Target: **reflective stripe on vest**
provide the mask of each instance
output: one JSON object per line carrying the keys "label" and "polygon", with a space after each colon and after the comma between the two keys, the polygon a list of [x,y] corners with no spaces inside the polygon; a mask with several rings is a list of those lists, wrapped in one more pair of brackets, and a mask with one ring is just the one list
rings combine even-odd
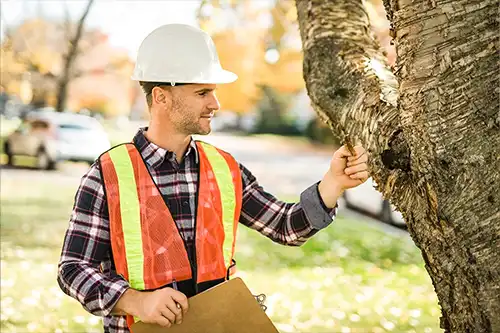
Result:
{"label": "reflective stripe on vest", "polygon": [[[174,221],[140,154],[132,143],[115,147],[100,157],[110,218],[110,227],[113,256],[117,273],[123,275],[133,289],[144,290],[155,289],[171,283],[175,279],[179,281],[193,278],[185,247]],[[205,143],[196,142],[200,159],[200,170],[196,224],[196,253],[197,281],[202,282],[224,278],[233,258],[238,221],[241,210],[242,192],[241,176],[238,163],[227,153]]]}
{"label": "reflective stripe on vest", "polygon": [[[197,278],[200,282],[214,279],[213,272],[218,271],[218,279],[226,277],[227,268],[231,266],[236,237],[236,233],[242,204],[242,183],[239,165],[231,155],[208,144],[198,141],[197,145],[200,164],[200,175],[198,193],[198,203],[196,221],[196,244],[197,268]],[[218,252],[204,251],[204,245],[212,243],[219,244],[220,248]],[[207,222],[214,213],[221,222],[217,224]],[[235,273],[231,269],[230,274]]]}
{"label": "reflective stripe on vest", "polygon": [[229,166],[224,157],[218,152],[216,148],[201,141],[200,143],[213,169],[216,181],[219,188],[221,198],[222,210],[222,219],[224,230],[223,254],[226,267],[230,267],[233,256],[233,244],[235,239],[234,228],[234,224],[236,205],[236,198],[235,187]]}
{"label": "reflective stripe on vest", "polygon": [[128,279],[130,284],[133,289],[141,290],[145,289],[143,274],[144,262],[141,225],[140,206],[138,195],[136,190],[137,186],[135,179],[133,166],[126,145],[121,145],[109,151],[109,155],[115,168],[118,182],[120,207],[120,213],[122,221],[124,244],[128,269]]}

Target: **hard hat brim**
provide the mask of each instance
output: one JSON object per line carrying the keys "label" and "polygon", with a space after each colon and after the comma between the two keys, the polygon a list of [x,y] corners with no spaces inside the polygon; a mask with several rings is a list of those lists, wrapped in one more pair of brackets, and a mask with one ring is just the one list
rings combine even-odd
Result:
{"label": "hard hat brim", "polygon": [[204,84],[224,84],[231,83],[237,80],[238,76],[234,73],[223,69],[220,69],[205,78],[191,79],[183,79],[177,78],[175,81],[173,78],[161,77],[141,77],[135,73],[131,76],[131,80],[137,81],[150,82],[181,83]]}
{"label": "hard hat brim", "polygon": [[[238,76],[235,73],[222,69],[221,70],[216,76],[218,77],[216,78],[217,82],[213,82],[213,84],[222,84],[231,83],[237,80]],[[207,83],[209,82],[204,82]]]}

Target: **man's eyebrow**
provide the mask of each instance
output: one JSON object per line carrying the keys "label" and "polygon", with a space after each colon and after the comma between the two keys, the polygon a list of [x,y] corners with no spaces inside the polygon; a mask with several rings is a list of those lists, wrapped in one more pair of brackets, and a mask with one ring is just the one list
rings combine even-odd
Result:
{"label": "man's eyebrow", "polygon": [[216,90],[213,88],[201,88],[203,89],[196,90],[195,93],[206,92],[210,92]]}

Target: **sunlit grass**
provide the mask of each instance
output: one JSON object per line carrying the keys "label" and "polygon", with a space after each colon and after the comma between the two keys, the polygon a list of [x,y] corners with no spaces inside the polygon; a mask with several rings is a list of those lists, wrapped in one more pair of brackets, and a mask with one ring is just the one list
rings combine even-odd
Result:
{"label": "sunlit grass", "polygon": [[[243,227],[239,229],[237,259],[239,272],[254,294],[263,293],[267,295],[268,314],[281,332],[439,332],[438,325],[439,314],[436,297],[418,251],[407,236],[389,236],[377,228],[339,217],[330,228],[321,232],[300,248],[284,247],[273,243],[255,232]],[[51,178],[31,177],[36,181],[22,182],[2,176],[1,191],[1,330],[7,332],[102,332],[100,319],[85,312],[78,302],[64,295],[56,284],[57,264],[77,183],[52,184]]]}
{"label": "sunlit grass", "polygon": [[58,259],[74,195],[75,186],[52,184],[41,178],[35,183],[20,183],[2,176],[1,196],[1,332],[102,332],[100,318],[92,316],[85,312],[78,303],[63,294],[56,282]]}
{"label": "sunlit grass", "polygon": [[333,226],[317,235],[301,248],[285,248],[272,244],[255,233],[244,232],[240,234],[237,260],[243,277],[254,293],[268,293],[268,314],[283,332],[438,332],[439,309],[430,279],[425,271],[419,254],[407,236],[390,236],[376,229],[339,217]]}

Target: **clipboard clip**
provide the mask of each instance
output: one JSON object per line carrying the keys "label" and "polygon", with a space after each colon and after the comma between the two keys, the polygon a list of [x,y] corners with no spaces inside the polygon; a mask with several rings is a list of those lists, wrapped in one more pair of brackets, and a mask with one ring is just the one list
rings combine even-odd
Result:
{"label": "clipboard clip", "polygon": [[258,295],[253,295],[256,299],[257,303],[260,305],[261,309],[265,312],[267,310],[267,306],[263,304],[266,300],[266,295],[264,294],[260,294]]}

